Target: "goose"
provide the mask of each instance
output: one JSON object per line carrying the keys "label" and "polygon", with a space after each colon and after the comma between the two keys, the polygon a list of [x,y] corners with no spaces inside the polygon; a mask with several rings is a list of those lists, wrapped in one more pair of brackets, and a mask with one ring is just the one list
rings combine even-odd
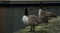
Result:
{"label": "goose", "polygon": [[[48,23],[48,17],[46,16],[48,13],[43,11],[41,10],[43,9],[39,9],[38,14],[39,19],[40,17],[40,22],[42,17],[42,23]],[[47,14],[46,14],[46,13],[47,13]]]}
{"label": "goose", "polygon": [[48,23],[48,19],[51,19],[52,17],[57,18],[57,15],[55,13],[47,11],[42,11],[40,8],[38,14],[39,18],[43,18],[43,20],[44,22],[42,23]]}
{"label": "goose", "polygon": [[55,13],[47,11],[43,11],[40,9],[39,8],[38,16],[41,17],[46,17],[44,16],[49,17],[57,17]]}
{"label": "goose", "polygon": [[30,32],[34,32],[35,30],[35,26],[41,23],[47,23],[48,22],[48,18],[46,17],[51,17],[51,15],[47,15],[50,13],[46,11],[41,11],[43,10],[39,9],[38,16],[34,15],[28,15],[28,11],[27,8],[24,8],[25,12],[22,18],[23,23],[24,23],[31,26]]}
{"label": "goose", "polygon": [[28,11],[27,8],[24,8],[25,12],[22,18],[23,23],[24,23],[31,26],[31,28],[30,32],[34,32],[35,30],[35,26],[39,24],[39,17],[35,15],[28,15]]}

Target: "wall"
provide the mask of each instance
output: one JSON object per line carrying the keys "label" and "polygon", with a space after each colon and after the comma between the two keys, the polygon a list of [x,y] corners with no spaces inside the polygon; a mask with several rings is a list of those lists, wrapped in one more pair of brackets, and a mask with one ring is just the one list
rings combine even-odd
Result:
{"label": "wall", "polygon": [[6,22],[5,24],[6,20],[6,8],[4,7],[0,7],[0,33],[4,33],[6,31],[5,27],[6,29]]}
{"label": "wall", "polygon": [[1,1],[60,1],[60,0],[0,0]]}

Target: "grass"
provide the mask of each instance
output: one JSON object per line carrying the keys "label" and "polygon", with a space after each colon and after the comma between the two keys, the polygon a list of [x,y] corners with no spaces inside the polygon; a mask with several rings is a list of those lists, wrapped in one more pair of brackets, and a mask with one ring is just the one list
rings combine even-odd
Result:
{"label": "grass", "polygon": [[51,18],[53,19],[49,20],[49,23],[45,24],[46,23],[40,24],[39,25],[35,27],[35,32],[29,32],[30,28],[30,26],[28,26],[23,29],[16,32],[17,33],[60,33],[59,30],[60,32],[60,16],[57,17],[59,18]]}

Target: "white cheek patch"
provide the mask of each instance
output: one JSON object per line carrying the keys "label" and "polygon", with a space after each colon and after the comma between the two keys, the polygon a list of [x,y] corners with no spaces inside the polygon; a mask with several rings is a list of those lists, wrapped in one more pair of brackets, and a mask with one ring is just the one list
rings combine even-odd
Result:
{"label": "white cheek patch", "polygon": [[23,23],[24,23],[28,24],[29,22],[28,21],[28,17],[27,16],[23,16],[22,19]]}

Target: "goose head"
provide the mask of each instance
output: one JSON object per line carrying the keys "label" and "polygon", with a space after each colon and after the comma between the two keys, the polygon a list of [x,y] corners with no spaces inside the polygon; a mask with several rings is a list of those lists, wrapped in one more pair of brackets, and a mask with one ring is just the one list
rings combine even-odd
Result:
{"label": "goose head", "polygon": [[28,16],[28,9],[26,8],[24,8],[24,15],[27,16]]}

